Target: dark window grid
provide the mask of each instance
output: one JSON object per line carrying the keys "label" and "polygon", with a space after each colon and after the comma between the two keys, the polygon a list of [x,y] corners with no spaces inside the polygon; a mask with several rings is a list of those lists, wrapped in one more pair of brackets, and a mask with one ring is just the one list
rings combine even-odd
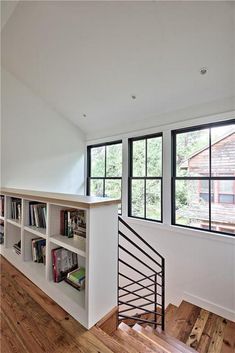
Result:
{"label": "dark window grid", "polygon": [[[142,219],[147,220],[159,223],[163,223],[163,189],[162,176],[151,177],[147,176],[147,140],[153,138],[161,137],[161,142],[162,140],[162,133],[157,133],[159,134],[153,134],[129,139],[128,144],[128,152],[129,150],[128,157],[128,216],[134,218],[144,220]],[[160,196],[161,206],[161,219],[159,220],[154,219],[146,217],[146,188],[147,180],[160,180],[161,182],[161,192]],[[132,180],[144,180],[144,217],[140,217],[132,215]],[[145,140],[145,176],[143,177],[133,176],[133,142],[137,141],[141,141],[139,140]],[[161,165],[162,167],[163,155],[163,148],[161,148],[162,150],[161,159],[162,157]]]}
{"label": "dark window grid", "polygon": [[121,193],[122,191],[122,177],[88,177],[87,180],[88,180],[89,188],[89,194],[87,193],[89,196],[90,194],[90,181],[93,180],[101,180],[103,181],[102,185],[103,183],[103,196],[105,196],[105,181],[108,180],[106,181],[113,180],[120,180],[121,182]]}
{"label": "dark window grid", "polygon": [[[172,131],[172,178],[171,191],[171,195],[172,213],[171,211],[172,224],[178,226],[185,228],[200,230],[201,228],[179,224],[176,223],[175,190],[175,185],[177,180],[209,180],[209,198],[210,202],[208,202],[209,208],[209,229],[206,230],[209,232],[223,234],[231,236],[235,236],[233,234],[214,230],[211,224],[211,205],[212,201],[211,186],[211,182],[214,180],[235,180],[235,176],[212,176],[211,173],[212,158],[211,147],[211,129],[215,127],[229,125],[235,123],[235,119],[223,122],[206,124],[201,126],[196,126],[188,128],[176,130]],[[189,176],[181,177],[177,176],[176,171],[177,173],[176,163],[177,149],[176,138],[177,134],[194,131],[202,130],[209,129],[209,175],[205,177],[195,176]]]}
{"label": "dark window grid", "polygon": [[[104,143],[93,145],[88,146],[87,149],[87,194],[89,197],[90,193],[90,180],[95,179],[99,179],[106,180],[104,179],[117,180],[122,180],[122,177],[107,177],[107,173],[106,169],[107,165],[107,146],[119,144],[122,144],[122,140],[118,140],[118,141]],[[104,177],[94,176],[93,178],[91,175],[91,151],[93,148],[97,148],[99,147],[105,147],[105,164]],[[103,197],[105,194],[105,183],[103,180]],[[122,184],[121,186],[121,192],[122,190]]]}

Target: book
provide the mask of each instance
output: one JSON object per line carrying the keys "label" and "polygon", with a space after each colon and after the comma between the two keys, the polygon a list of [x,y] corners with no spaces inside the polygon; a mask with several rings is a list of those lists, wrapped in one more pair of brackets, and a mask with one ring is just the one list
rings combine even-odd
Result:
{"label": "book", "polygon": [[40,263],[44,263],[45,265],[45,259],[46,261],[45,254],[46,244],[46,240],[42,238],[35,238],[33,239],[32,240],[32,260],[35,262]]}
{"label": "book", "polygon": [[4,217],[4,196],[2,195],[0,195],[0,216],[3,217]]}
{"label": "book", "polygon": [[86,238],[86,219],[85,214],[86,216],[85,210],[72,209],[68,209],[66,210],[62,210],[60,219],[61,223],[60,228],[61,234],[66,236],[70,238],[70,237],[74,237],[76,235]]}
{"label": "book", "polygon": [[38,228],[46,228],[46,204],[42,203],[34,202],[29,202],[29,224],[30,226],[34,226]]}
{"label": "book", "polygon": [[19,220],[20,222],[21,218],[21,199],[15,198],[11,198],[11,218],[15,220]]}
{"label": "book", "polygon": [[55,282],[59,282],[65,279],[67,275],[67,273],[77,268],[78,267],[77,256],[76,254],[64,248],[59,247],[61,248],[52,249],[53,272],[53,277]]}
{"label": "book", "polygon": [[0,220],[0,244],[3,244],[4,242],[4,221],[2,220]]}
{"label": "book", "polygon": [[79,290],[81,290],[85,288],[85,268],[81,267],[78,267],[78,268],[68,273],[66,278],[65,281],[74,287]]}
{"label": "book", "polygon": [[16,254],[20,255],[21,253],[21,241],[18,242],[13,245],[13,250],[14,250]]}

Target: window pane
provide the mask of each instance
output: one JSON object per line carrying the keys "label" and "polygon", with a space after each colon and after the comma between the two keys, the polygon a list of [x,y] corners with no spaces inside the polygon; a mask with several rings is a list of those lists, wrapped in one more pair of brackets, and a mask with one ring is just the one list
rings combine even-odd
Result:
{"label": "window pane", "polygon": [[235,124],[229,124],[231,125],[217,127],[211,129],[211,157],[212,159],[211,164],[212,172],[212,176],[231,176],[235,175]]}
{"label": "window pane", "polygon": [[105,182],[105,197],[116,198],[120,198],[121,200],[121,180],[112,180],[106,179]]}
{"label": "window pane", "polygon": [[233,180],[218,180],[217,182],[219,186],[219,193],[224,193],[233,194],[235,189],[235,181]]}
{"label": "window pane", "polygon": [[205,176],[209,175],[209,132],[208,128],[203,130],[198,130],[190,132],[176,134],[176,176]]}
{"label": "window pane", "polygon": [[141,217],[143,218],[144,216],[144,180],[132,180],[132,198],[131,202],[132,212],[132,216]]}
{"label": "window pane", "polygon": [[121,144],[107,145],[106,150],[106,176],[109,177],[121,177],[122,175],[122,144],[120,143]]}
{"label": "window pane", "polygon": [[161,220],[161,181],[159,180],[146,180],[146,218],[156,220]]}
{"label": "window pane", "polygon": [[147,175],[151,177],[157,176],[161,176],[162,174],[162,137],[154,137],[156,138],[151,138],[147,139]]}
{"label": "window pane", "polygon": [[91,149],[91,176],[94,177],[104,177],[105,175],[105,146],[100,146],[102,147],[96,147]]}
{"label": "window pane", "polygon": [[90,179],[90,195],[92,196],[96,196],[103,197],[103,180],[101,179]]}
{"label": "window pane", "polygon": [[[208,201],[200,196],[200,180],[176,180],[175,188],[176,200],[176,223],[193,227],[202,228],[206,229],[209,228],[209,206]],[[207,185],[206,194],[209,194],[209,181],[207,181]]]}
{"label": "window pane", "polygon": [[[235,192],[230,189],[234,186],[235,181],[227,180],[216,180],[212,182],[215,184],[213,189],[221,191],[221,186],[225,190],[230,190],[230,193],[215,193],[214,201],[211,205],[211,224],[216,231],[230,233],[235,235]],[[217,183],[217,188],[216,186]]]}
{"label": "window pane", "polygon": [[[106,179],[105,182],[105,195],[106,197],[115,198],[121,199],[121,184],[122,186],[121,180],[110,180]],[[118,206],[119,213],[121,213],[121,202]]]}
{"label": "window pane", "polygon": [[145,162],[146,158],[145,153],[145,146],[146,140],[140,140],[136,141],[133,141],[132,146],[133,151],[132,156],[133,176],[136,177],[141,177],[145,176]]}

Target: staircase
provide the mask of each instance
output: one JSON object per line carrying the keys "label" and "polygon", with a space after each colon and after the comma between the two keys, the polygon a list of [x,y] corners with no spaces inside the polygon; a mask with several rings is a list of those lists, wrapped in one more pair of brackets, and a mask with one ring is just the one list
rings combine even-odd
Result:
{"label": "staircase", "polygon": [[108,350],[109,353],[192,353],[198,352],[203,353],[232,353],[235,345],[233,325],[228,326],[226,331],[227,320],[185,301],[181,303],[179,307],[169,304],[165,311],[165,259],[119,216],[119,262],[118,273],[119,277],[118,290],[118,307],[113,309],[110,314],[90,330]]}
{"label": "staircase", "polygon": [[[117,353],[196,353],[196,350],[186,344],[186,342],[190,342],[190,336],[193,328],[198,317],[196,319],[196,312],[200,313],[200,309],[189,303],[183,301],[178,308],[172,304],[168,305],[165,314],[165,331],[158,328],[156,329],[146,324],[140,325],[137,323],[130,327],[124,322],[120,323],[116,330],[109,320],[104,324],[92,328],[91,331],[112,352]],[[176,337],[177,335],[184,338],[183,342]],[[193,311],[195,315],[191,317]]]}
{"label": "staircase", "polygon": [[[235,353],[235,323],[227,320],[219,316],[183,300],[179,307],[169,304],[165,312],[165,329],[164,331],[159,328],[155,329],[147,324],[140,325],[137,323],[131,327],[122,321],[116,329],[115,322],[115,315],[108,319],[99,326],[99,324],[92,328],[91,331],[108,349],[109,353],[180,353]],[[100,353],[104,353],[101,349]]]}

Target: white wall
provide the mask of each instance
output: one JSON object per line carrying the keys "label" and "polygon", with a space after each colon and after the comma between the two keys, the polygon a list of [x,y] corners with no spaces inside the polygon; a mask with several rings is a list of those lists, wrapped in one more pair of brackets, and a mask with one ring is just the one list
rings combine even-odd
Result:
{"label": "white wall", "polygon": [[[230,319],[235,320],[235,238],[211,233],[205,231],[186,229],[171,225],[171,130],[188,126],[198,125],[209,122],[234,119],[235,112],[231,112],[192,120],[165,126],[157,127],[143,131],[130,133],[97,140],[89,141],[89,144],[114,140],[122,139],[123,143],[123,215],[125,220],[158,251],[166,258],[166,304],[171,303],[178,305],[184,299],[218,314]],[[129,137],[137,136],[163,131],[163,224],[131,218],[127,217],[127,181],[128,163],[127,159],[128,141]]]}
{"label": "white wall", "polygon": [[2,86],[1,137],[1,182],[3,187],[15,187],[20,188],[84,194],[84,157],[85,147],[83,135],[79,129],[60,115],[29,89],[8,72],[2,69],[2,73],[1,82]]}

